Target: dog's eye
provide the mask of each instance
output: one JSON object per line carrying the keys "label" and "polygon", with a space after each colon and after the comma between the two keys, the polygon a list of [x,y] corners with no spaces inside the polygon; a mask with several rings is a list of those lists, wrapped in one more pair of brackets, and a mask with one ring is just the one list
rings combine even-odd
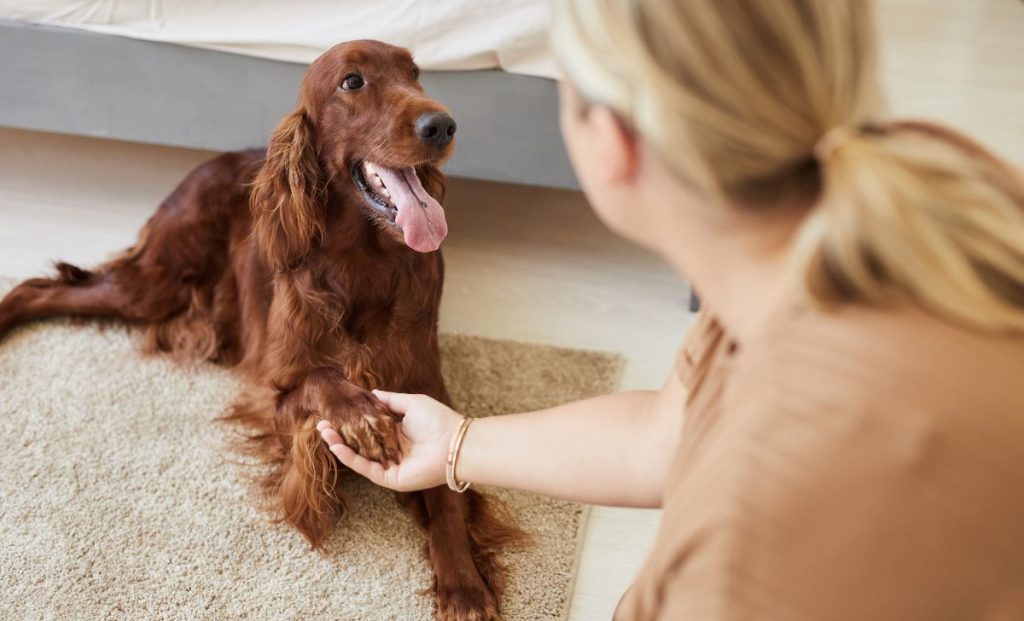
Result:
{"label": "dog's eye", "polygon": [[412,77],[414,80],[418,80],[420,76],[420,69],[418,68],[413,68],[412,73]]}
{"label": "dog's eye", "polygon": [[363,87],[365,83],[363,78],[357,74],[351,74],[346,76],[341,85],[342,90],[357,90]]}

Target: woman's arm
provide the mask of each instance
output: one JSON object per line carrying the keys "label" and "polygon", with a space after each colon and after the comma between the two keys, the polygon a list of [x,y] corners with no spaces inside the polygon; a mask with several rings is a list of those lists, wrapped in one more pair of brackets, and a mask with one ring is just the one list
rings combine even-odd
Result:
{"label": "woman's arm", "polygon": [[[523,490],[588,503],[624,506],[660,507],[665,478],[680,438],[686,392],[674,372],[660,392],[629,392],[599,397],[532,413],[481,418],[472,423],[463,441],[456,472],[458,480]],[[444,467],[450,439],[462,417],[433,399],[424,396],[377,392],[378,397],[394,411],[404,416],[402,426],[408,441],[402,463],[386,467],[356,455],[325,422],[320,425],[322,434],[337,457],[350,468],[383,486],[405,492],[444,484]]]}
{"label": "woman's arm", "polygon": [[459,480],[522,490],[586,503],[621,506],[660,507],[665,477],[677,445],[683,416],[683,390],[679,381],[669,381],[661,392],[633,392],[616,394],[573,403],[534,413],[483,418],[474,422],[465,435],[456,473]]}

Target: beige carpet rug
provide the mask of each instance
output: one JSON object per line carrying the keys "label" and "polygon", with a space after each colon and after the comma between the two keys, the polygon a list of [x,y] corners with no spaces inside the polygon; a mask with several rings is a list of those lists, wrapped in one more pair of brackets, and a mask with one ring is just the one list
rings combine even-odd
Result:
{"label": "beige carpet rug", "polygon": [[[331,538],[325,556],[312,552],[293,530],[272,524],[254,507],[244,471],[222,447],[230,430],[210,421],[227,407],[238,387],[230,373],[209,365],[186,372],[165,360],[136,356],[131,336],[122,328],[99,329],[58,320],[24,327],[0,343],[0,610],[2,619],[308,619],[316,617],[355,621],[431,619],[431,600],[420,592],[429,582],[429,570],[419,551],[423,538],[388,493],[349,474],[350,510]],[[479,416],[534,409],[613,390],[618,379],[619,359],[614,355],[447,335],[443,342],[445,371],[455,402],[464,412]],[[536,543],[510,555],[510,589],[503,604],[508,620],[553,620],[565,618],[586,511],[577,505],[519,493],[499,492]]]}

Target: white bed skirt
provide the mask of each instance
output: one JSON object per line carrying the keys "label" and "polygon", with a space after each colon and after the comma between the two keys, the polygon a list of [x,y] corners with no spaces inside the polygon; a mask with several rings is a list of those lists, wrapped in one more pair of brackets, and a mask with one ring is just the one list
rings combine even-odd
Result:
{"label": "white bed skirt", "polygon": [[498,68],[514,73],[553,78],[558,74],[546,40],[550,17],[549,0],[30,0],[0,0],[0,18],[45,24],[217,50],[285,61],[308,63],[337,42],[368,37],[410,48],[423,70],[466,70]]}

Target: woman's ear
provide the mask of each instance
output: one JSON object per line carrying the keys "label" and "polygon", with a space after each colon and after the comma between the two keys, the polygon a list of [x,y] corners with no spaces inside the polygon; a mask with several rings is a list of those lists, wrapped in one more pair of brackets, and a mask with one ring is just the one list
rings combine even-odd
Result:
{"label": "woman's ear", "polygon": [[639,146],[634,132],[608,107],[593,104],[586,112],[588,123],[597,143],[596,151],[602,155],[597,159],[606,180],[613,183],[631,181],[638,173],[640,158]]}
{"label": "woman's ear", "polygon": [[254,219],[255,238],[261,255],[275,271],[294,267],[319,243],[323,235],[323,203],[326,190],[316,149],[313,123],[309,118],[304,107],[301,105],[281,122],[272,136],[264,164],[254,180],[250,201]]}

